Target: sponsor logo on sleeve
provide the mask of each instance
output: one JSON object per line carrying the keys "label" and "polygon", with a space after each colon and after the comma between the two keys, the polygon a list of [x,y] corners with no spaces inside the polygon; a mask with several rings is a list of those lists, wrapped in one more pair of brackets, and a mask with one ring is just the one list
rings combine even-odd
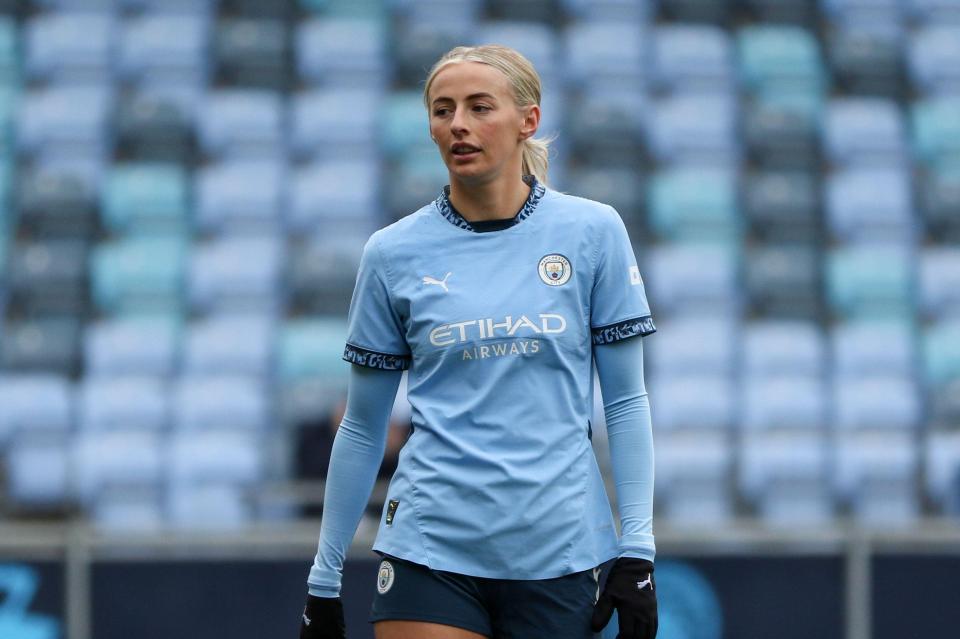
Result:
{"label": "sponsor logo on sleeve", "polygon": [[638,266],[630,266],[629,271],[631,285],[643,285],[643,281],[640,274]]}

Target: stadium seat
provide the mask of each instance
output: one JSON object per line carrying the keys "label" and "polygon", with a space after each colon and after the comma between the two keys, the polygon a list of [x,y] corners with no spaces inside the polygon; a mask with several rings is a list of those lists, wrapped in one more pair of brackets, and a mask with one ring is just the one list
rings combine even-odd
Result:
{"label": "stadium seat", "polygon": [[179,317],[172,315],[154,315],[105,319],[87,324],[84,339],[84,366],[87,375],[102,376],[144,376],[165,377],[172,374],[179,361],[180,339],[181,330]]}
{"label": "stadium seat", "polygon": [[[208,16],[216,13],[218,0],[119,0],[122,5],[131,10],[155,13],[194,14]],[[46,2],[87,2],[87,0],[42,0]],[[102,0],[108,2],[114,2],[117,0]]]}
{"label": "stadium seat", "polygon": [[309,84],[322,84],[326,86],[357,87],[383,87],[386,81],[386,39],[383,34],[383,25],[368,20],[308,18],[300,23],[295,36],[297,65],[301,79]]}
{"label": "stadium seat", "polygon": [[925,380],[929,388],[934,389],[945,386],[960,378],[960,320],[952,317],[930,325],[925,328],[922,335],[922,349]]}
{"label": "stadium seat", "polygon": [[898,105],[894,101],[876,98],[842,98],[831,100],[827,106],[825,128],[825,144],[828,158],[833,164],[845,167],[870,165],[899,166],[906,160],[906,130],[904,120]]}
{"label": "stadium seat", "polygon": [[24,315],[33,316],[48,314],[60,314],[84,316],[87,309],[87,268],[88,245],[85,241],[65,239],[50,239],[17,244],[11,250],[7,279],[10,308],[22,311]]}
{"label": "stadium seat", "polygon": [[626,225],[631,241],[635,244],[639,244],[645,235],[644,216],[645,184],[637,171],[629,168],[603,167],[593,168],[589,166],[581,169],[571,169],[567,175],[564,192],[607,204],[615,208]]}
{"label": "stadium seat", "polygon": [[21,151],[29,155],[55,155],[73,157],[102,157],[107,147],[107,127],[112,107],[112,92],[107,87],[83,86],[53,86],[45,88],[28,90],[22,99],[18,119],[18,143]]}
{"label": "stadium seat", "polygon": [[838,383],[847,378],[855,380],[874,374],[879,371],[897,371],[909,374],[913,371],[917,360],[914,334],[911,325],[905,321],[893,320],[840,322],[834,326],[831,335],[833,371]]}
{"label": "stadium seat", "polygon": [[842,242],[884,241],[906,243],[918,234],[919,226],[914,220],[910,179],[905,167],[851,169],[837,172],[825,177],[825,206],[828,225],[833,237]]}
{"label": "stadium seat", "polygon": [[12,88],[20,85],[20,69],[21,65],[20,44],[17,22],[11,15],[0,15],[0,87]]}
{"label": "stadium seat", "polygon": [[87,377],[77,387],[77,425],[81,431],[159,431],[165,428],[169,422],[170,404],[167,384],[161,379],[153,377]]}
{"label": "stadium seat", "polygon": [[645,262],[641,267],[651,307],[664,314],[696,314],[699,310],[710,308],[719,316],[730,315],[736,306],[737,257],[732,247],[694,243],[661,244],[646,251]]}
{"label": "stadium seat", "polygon": [[835,313],[842,317],[903,317],[911,312],[911,256],[909,250],[901,245],[879,244],[864,244],[832,249],[827,259],[827,291],[831,306]]}
{"label": "stadium seat", "polygon": [[732,428],[736,422],[737,395],[733,381],[728,375],[700,375],[692,374],[676,375],[664,374],[656,379],[656,416],[653,422],[658,435],[663,431],[696,430],[715,430],[722,431]]}
{"label": "stadium seat", "polygon": [[662,0],[658,3],[661,16],[670,21],[685,23],[708,23],[718,25],[726,25],[733,14],[736,3],[732,0]]}
{"label": "stadium seat", "polygon": [[395,83],[401,90],[419,93],[422,89],[428,72],[443,54],[456,46],[472,43],[474,37],[471,33],[470,28],[463,24],[463,19],[428,21],[410,21],[406,24],[401,24],[395,32],[388,55],[393,61],[393,78]]}
{"label": "stadium seat", "polygon": [[941,24],[945,23],[956,24],[960,24],[960,8],[954,0],[907,0],[906,6],[911,16],[920,22],[926,24]]}
{"label": "stadium seat", "polygon": [[[888,371],[875,371],[867,376],[856,378],[847,377],[836,381],[834,388],[834,409],[831,421],[833,427],[849,431],[867,429],[913,430],[919,423],[921,416],[921,400],[914,380],[901,371],[892,370]],[[877,398],[884,398],[881,403]]]}
{"label": "stadium seat", "polygon": [[29,168],[24,167],[20,172],[16,193],[18,201],[20,227],[37,235],[51,238],[62,237],[81,239],[92,239],[98,229],[96,208],[98,199],[98,187],[97,166],[86,163],[78,164],[66,162],[39,164]]}
{"label": "stadium seat", "polygon": [[557,24],[563,15],[560,6],[562,0],[489,0],[485,3],[487,12],[492,17],[497,19],[548,25]]}
{"label": "stadium seat", "polygon": [[[294,95],[290,101],[289,115],[290,131],[289,140],[292,150],[298,157],[310,160],[379,160],[378,146],[380,142],[379,119],[380,105],[387,97],[379,91],[372,89],[320,89],[307,91]],[[426,112],[420,102],[421,115]]]}
{"label": "stadium seat", "polygon": [[97,529],[114,533],[154,531],[162,526],[164,517],[161,501],[162,490],[160,485],[121,485],[105,485],[95,496],[93,502],[89,507],[91,519]]}
{"label": "stadium seat", "polygon": [[339,233],[335,235],[316,234],[293,246],[287,253],[288,260],[286,278],[290,295],[290,308],[296,312],[312,315],[325,313],[346,315],[348,310],[359,267],[362,248],[366,238],[349,241]]}
{"label": "stadium seat", "polygon": [[269,423],[268,418],[270,407],[266,384],[255,377],[236,375],[190,375],[181,377],[174,383],[172,391],[172,417],[175,430],[188,431],[199,436],[204,431],[217,431],[252,432],[264,429]]}
{"label": "stadium seat", "polygon": [[391,220],[398,219],[415,211],[434,200],[439,194],[443,186],[449,183],[448,173],[435,149],[424,149],[419,151],[408,153],[402,160],[386,165],[384,173],[384,198]]}
{"label": "stadium seat", "polygon": [[220,158],[227,157],[275,157],[284,152],[283,103],[279,93],[263,90],[225,89],[210,92],[200,109],[198,121],[198,132],[201,149],[209,156]]}
{"label": "stadium seat", "polygon": [[265,159],[232,159],[208,165],[195,173],[196,228],[205,233],[222,233],[228,230],[232,233],[250,232],[261,233],[279,228],[286,169],[281,162]]}
{"label": "stadium seat", "polygon": [[263,2],[259,0],[219,0],[219,9],[228,14],[237,14],[245,16],[263,17],[281,19],[291,19],[295,14],[297,0],[271,0],[271,2]]}
{"label": "stadium seat", "polygon": [[100,311],[109,315],[125,312],[140,311],[166,311],[178,309],[182,298],[183,279],[185,268],[186,247],[183,240],[174,236],[148,236],[131,238],[103,243],[94,248],[91,258],[91,284],[93,300]]}
{"label": "stadium seat", "polygon": [[276,236],[263,235],[247,237],[226,237],[196,245],[191,257],[188,288],[191,307],[201,313],[216,311],[255,311],[267,313],[277,310],[279,303],[279,278],[282,266],[282,244]]}
{"label": "stadium seat", "polygon": [[401,91],[388,94],[380,114],[381,134],[380,148],[391,158],[398,158],[409,153],[424,152],[437,153],[429,135],[429,115],[424,105],[421,93],[416,91]]}
{"label": "stadium seat", "polygon": [[692,525],[724,522],[734,515],[734,499],[728,488],[734,457],[727,433],[721,432],[707,433],[701,432],[660,433],[657,440],[656,491],[657,503],[655,507],[658,514],[671,522]]}
{"label": "stadium seat", "polygon": [[658,321],[657,340],[650,340],[649,353],[649,369],[655,377],[674,375],[731,375],[734,370],[739,350],[739,333],[737,324],[733,320],[689,314]]}
{"label": "stadium seat", "polygon": [[678,24],[657,27],[653,34],[651,58],[653,83],[655,87],[672,92],[681,91],[723,93],[733,86],[733,49],[731,40],[727,32],[719,28],[706,25],[691,25]]}
{"label": "stadium seat", "polygon": [[173,84],[202,85],[206,83],[209,75],[206,58],[209,35],[209,19],[201,14],[151,14],[137,16],[125,21],[119,38],[118,69],[120,77],[128,82],[136,84]]}
{"label": "stadium seat", "polygon": [[172,486],[219,482],[237,485],[248,485],[260,478],[262,461],[261,436],[253,431],[241,431],[211,430],[205,432],[183,431],[172,434],[170,444],[170,463],[167,476]]}
{"label": "stadium seat", "polygon": [[817,241],[821,234],[820,213],[821,201],[819,179],[815,174],[803,171],[759,171],[745,176],[742,196],[744,216],[751,232],[755,237],[772,242],[784,241],[809,243]]}
{"label": "stadium seat", "polygon": [[17,371],[68,375],[74,375],[78,372],[80,364],[79,332],[80,324],[79,318],[50,316],[34,319],[8,320],[3,330],[3,340],[0,344],[0,368]]}
{"label": "stadium seat", "polygon": [[814,246],[798,244],[766,244],[748,249],[745,255],[744,274],[747,299],[752,312],[759,316],[819,320],[823,311],[821,289],[822,274],[820,253]]}
{"label": "stadium seat", "polygon": [[676,95],[658,100],[653,104],[648,122],[647,136],[652,154],[660,164],[684,164],[701,163],[725,167],[738,164],[739,154],[739,143],[735,134],[738,106],[736,101],[730,94]]}
{"label": "stadium seat", "polygon": [[[348,226],[354,223],[364,227],[376,227],[380,215],[379,186],[380,168],[377,163],[338,161],[331,160],[305,166],[297,171],[292,180],[286,223],[288,228],[300,231],[330,229],[333,225]],[[344,189],[343,184],[357,184],[360,188]]]}
{"label": "stadium seat", "polygon": [[185,230],[190,220],[188,174],[183,166],[171,163],[131,163],[115,164],[107,175],[101,197],[101,208],[105,227],[115,234],[144,233],[177,233]]}
{"label": "stadium seat", "polygon": [[108,80],[112,70],[114,45],[116,38],[116,25],[112,16],[102,13],[64,11],[37,14],[27,20],[24,29],[24,65],[27,77],[35,81],[50,81],[59,83],[96,84]]}
{"label": "stadium seat", "polygon": [[779,375],[750,375],[744,379],[741,421],[744,427],[753,430],[804,430],[819,429],[827,423],[828,395],[822,378],[814,375],[787,374]]}
{"label": "stadium seat", "polygon": [[647,37],[642,27],[633,24],[607,21],[572,23],[564,31],[564,38],[566,58],[564,62],[568,81],[580,86],[587,82],[626,86],[632,88],[639,87],[647,75],[643,63]]}
{"label": "stadium seat", "polygon": [[646,127],[643,115],[648,109],[647,99],[643,91],[626,88],[609,88],[586,91],[574,98],[569,110],[579,116],[570,119],[562,134],[569,138],[571,154],[584,164],[599,168],[620,167],[641,167],[646,154],[645,149]]}
{"label": "stadium seat", "polygon": [[382,0],[299,0],[299,6],[305,11],[329,16],[373,19],[381,20],[386,18],[385,14],[388,8],[388,4]]}
{"label": "stadium seat", "polygon": [[345,389],[350,365],[341,359],[345,347],[347,332],[345,317],[339,316],[314,316],[308,319],[287,320],[280,332],[277,377],[281,382],[288,383],[308,378],[314,378],[328,388]]}
{"label": "stadium seat", "polygon": [[773,89],[798,91],[819,89],[823,86],[825,70],[821,61],[818,42],[813,33],[799,27],[770,25],[752,25],[741,28],[737,34],[737,43],[740,70],[746,89],[756,92],[767,92]]}
{"label": "stadium seat", "polygon": [[744,0],[744,7],[748,15],[752,17],[756,22],[765,23],[786,24],[810,27],[816,26],[819,16],[815,3],[808,0]]}
{"label": "stadium seat", "polygon": [[[516,49],[533,64],[539,75],[544,86],[552,86],[563,78],[560,62],[560,43],[556,30],[546,24],[519,20],[494,20],[481,23],[477,42],[496,43]],[[507,1],[507,5],[514,4]]]}
{"label": "stadium seat", "polygon": [[648,199],[649,223],[652,231],[661,238],[674,241],[685,240],[732,241],[740,235],[737,202],[736,175],[726,169],[678,167],[661,171],[652,176],[649,184]]}
{"label": "stadium seat", "polygon": [[914,86],[922,93],[931,93],[954,94],[960,87],[960,25],[942,26],[938,25],[919,29],[912,34],[909,50],[909,67]]}
{"label": "stadium seat", "polygon": [[65,433],[72,428],[75,390],[66,376],[42,373],[20,373],[5,371],[0,376],[0,403],[4,408],[0,413],[0,449],[5,446],[9,438],[21,432],[31,432],[48,431]]}
{"label": "stadium seat", "polygon": [[262,378],[272,370],[274,343],[274,320],[261,315],[230,315],[215,316],[195,322],[188,328],[185,336],[182,372],[188,375],[243,375]]}
{"label": "stadium seat", "polygon": [[[193,530],[238,530],[249,524],[253,518],[252,508],[240,487],[224,482],[215,480],[197,485],[188,484],[171,487],[167,492],[165,502],[165,522],[177,528]],[[211,475],[217,474],[212,470]]]}
{"label": "stadium seat", "polygon": [[873,432],[845,434],[837,438],[833,472],[835,491],[848,507],[855,519],[868,524],[884,524],[888,526],[905,526],[913,524],[919,512],[919,506],[914,478],[918,465],[919,457],[913,434],[902,432]]}
{"label": "stadium seat", "polygon": [[20,510],[29,512],[33,510],[62,509],[71,498],[69,451],[70,440],[65,434],[48,432],[27,432],[16,437],[8,446],[6,458],[6,493],[8,500]]}
{"label": "stadium seat", "polygon": [[[214,76],[222,85],[277,90],[287,90],[293,82],[290,60],[290,49],[288,28],[282,19],[221,18],[217,23],[214,33],[212,63],[214,67]],[[263,6],[270,3],[258,3]]]}
{"label": "stadium seat", "polygon": [[920,207],[924,220],[927,237],[936,241],[960,244],[960,165],[952,167],[935,168],[929,171],[922,181],[919,195]]}
{"label": "stadium seat", "polygon": [[80,434],[76,439],[71,450],[72,471],[75,480],[74,489],[82,503],[90,505],[97,499],[100,493],[110,488],[160,486],[167,460],[160,433],[135,430],[117,430],[109,432],[88,432]]}
{"label": "stadium seat", "polygon": [[806,525],[827,522],[833,514],[834,508],[829,483],[829,459],[827,443],[822,432],[770,432],[750,433],[744,437],[740,445],[740,458],[738,484],[741,493],[766,523],[773,525]]}
{"label": "stadium seat", "polygon": [[960,245],[923,248],[921,252],[918,267],[919,291],[919,310],[932,318],[960,315]]}
{"label": "stadium seat", "polygon": [[[149,87],[121,97],[117,108],[116,125],[116,142],[118,151],[122,157],[143,160],[184,162],[192,157],[195,144],[193,132],[194,111],[192,93],[190,88],[174,90],[168,88]],[[187,100],[181,99],[178,94],[187,94]]]}
{"label": "stadium seat", "polygon": [[896,27],[903,19],[903,7],[905,3],[900,0],[820,0],[821,8],[825,18],[833,25],[844,27],[862,26],[877,29],[887,27]]}
{"label": "stadium seat", "polygon": [[960,431],[935,430],[926,434],[924,441],[925,472],[924,483],[927,494],[943,514],[953,516],[960,516]]}
{"label": "stadium seat", "polygon": [[814,170],[820,167],[820,116],[816,109],[816,94],[801,93],[792,95],[782,94],[761,97],[748,101],[744,107],[742,138],[747,150],[749,159],[764,169],[783,169]]}
{"label": "stadium seat", "polygon": [[960,157],[960,97],[946,96],[923,99],[913,103],[912,120],[915,151],[923,161],[931,165],[957,161]]}
{"label": "stadium seat", "polygon": [[905,66],[900,33],[866,28],[836,29],[828,35],[828,56],[834,82],[839,88],[849,94],[897,99],[904,94],[906,86]]}
{"label": "stadium seat", "polygon": [[814,378],[823,376],[826,372],[827,358],[826,346],[822,329],[812,322],[796,320],[774,320],[768,319],[746,323],[743,328],[742,359],[742,369],[747,376],[757,378],[782,375],[793,375],[806,376]]}

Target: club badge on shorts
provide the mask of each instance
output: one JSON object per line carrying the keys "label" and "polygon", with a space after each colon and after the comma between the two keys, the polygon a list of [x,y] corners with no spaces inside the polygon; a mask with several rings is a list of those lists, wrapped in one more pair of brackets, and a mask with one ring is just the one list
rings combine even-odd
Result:
{"label": "club badge on shorts", "polygon": [[385,560],[381,562],[378,573],[377,584],[377,591],[382,595],[387,593],[391,588],[394,582],[395,574],[392,564],[388,561]]}
{"label": "club badge on shorts", "polygon": [[572,268],[569,260],[564,256],[560,254],[549,254],[540,259],[538,270],[541,280],[546,284],[550,286],[559,286],[567,283],[572,275]]}

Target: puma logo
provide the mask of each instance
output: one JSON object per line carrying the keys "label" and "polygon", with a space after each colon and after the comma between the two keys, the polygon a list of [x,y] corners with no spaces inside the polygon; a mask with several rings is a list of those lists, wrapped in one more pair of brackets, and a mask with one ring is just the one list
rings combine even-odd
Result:
{"label": "puma logo", "polygon": [[449,292],[446,281],[450,276],[453,272],[448,272],[442,280],[438,280],[432,277],[428,276],[423,276],[423,283],[426,285],[437,285],[442,287],[445,292]]}
{"label": "puma logo", "polygon": [[652,580],[652,575],[648,573],[648,578],[643,581],[638,581],[637,586],[638,590],[643,590],[646,586],[650,586],[651,590],[653,589]]}

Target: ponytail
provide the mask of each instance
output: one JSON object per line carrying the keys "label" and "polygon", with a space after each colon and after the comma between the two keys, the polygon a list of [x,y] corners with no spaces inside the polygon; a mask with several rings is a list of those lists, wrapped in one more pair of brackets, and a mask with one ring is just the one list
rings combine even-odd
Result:
{"label": "ponytail", "polygon": [[523,141],[522,160],[522,173],[525,175],[532,175],[542,184],[547,185],[549,145],[554,138],[529,138]]}

